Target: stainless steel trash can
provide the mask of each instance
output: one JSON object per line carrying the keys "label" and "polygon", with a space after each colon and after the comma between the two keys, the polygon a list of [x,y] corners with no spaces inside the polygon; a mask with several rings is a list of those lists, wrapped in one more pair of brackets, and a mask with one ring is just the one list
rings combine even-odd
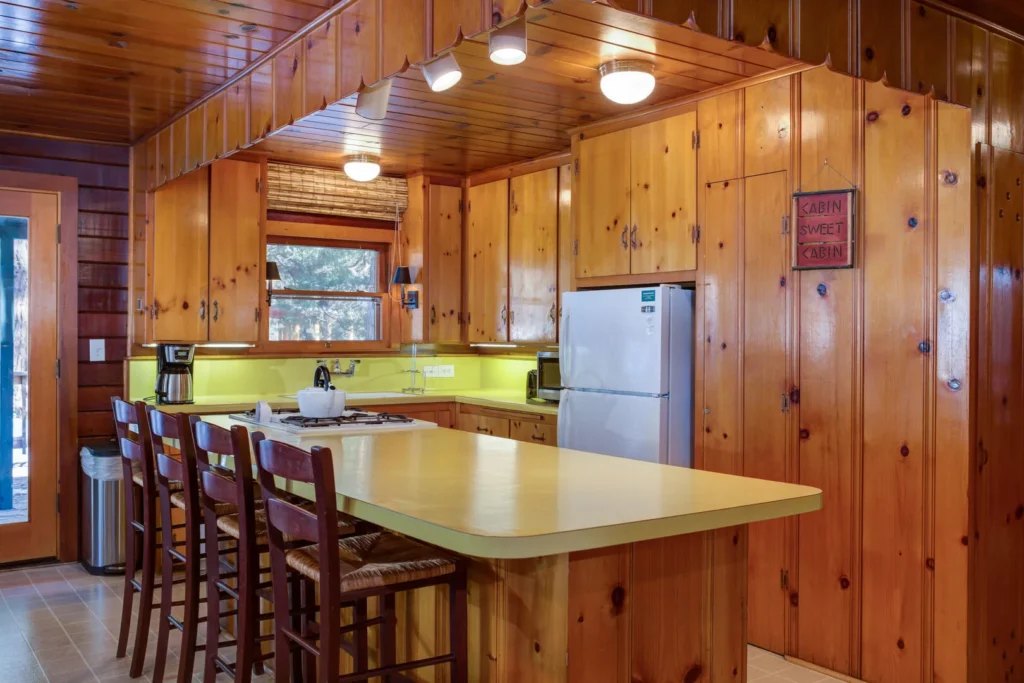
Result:
{"label": "stainless steel trash can", "polygon": [[83,447],[81,457],[83,474],[82,511],[82,564],[89,573],[100,575],[123,574],[125,559],[124,535],[125,509],[122,468],[119,450],[114,440],[108,443],[93,444]]}

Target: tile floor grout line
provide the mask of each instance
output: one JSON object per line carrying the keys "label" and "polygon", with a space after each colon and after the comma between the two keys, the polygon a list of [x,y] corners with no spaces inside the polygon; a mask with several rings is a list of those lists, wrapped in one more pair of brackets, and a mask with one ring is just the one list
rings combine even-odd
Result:
{"label": "tile floor grout line", "polygon": [[[37,584],[29,577],[30,582],[36,592],[42,600],[47,609],[60,626],[62,630],[82,660],[90,674],[92,675],[96,683],[100,683],[99,678],[95,673],[79,648],[78,645],[67,631],[62,620],[57,617],[46,598],[39,590]],[[74,587],[63,574],[58,571],[63,582],[66,583],[73,593],[81,600]]]}
{"label": "tile floor grout line", "polygon": [[[36,663],[37,668],[47,682],[50,683],[50,679],[44,668],[42,666],[32,645],[24,635],[19,624],[19,634],[28,646]],[[2,589],[0,589],[0,600],[2,600],[4,606],[11,614],[13,616]],[[30,584],[34,585],[26,572],[23,572]],[[36,589],[37,595],[39,591]]]}

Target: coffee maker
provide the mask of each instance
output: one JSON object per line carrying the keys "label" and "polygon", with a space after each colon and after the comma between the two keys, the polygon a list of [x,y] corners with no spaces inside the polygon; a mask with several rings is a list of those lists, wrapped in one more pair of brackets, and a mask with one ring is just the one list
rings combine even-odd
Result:
{"label": "coffee maker", "polygon": [[195,346],[183,344],[160,344],[157,348],[157,374],[155,388],[156,399],[158,404],[193,404],[193,363]]}

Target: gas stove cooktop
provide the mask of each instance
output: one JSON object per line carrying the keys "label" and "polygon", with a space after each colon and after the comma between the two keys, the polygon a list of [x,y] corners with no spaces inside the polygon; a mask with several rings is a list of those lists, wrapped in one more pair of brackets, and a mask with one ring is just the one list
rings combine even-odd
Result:
{"label": "gas stove cooktop", "polygon": [[[432,423],[416,420],[407,416],[383,412],[375,413],[359,410],[349,410],[344,412],[342,416],[334,418],[313,418],[303,417],[297,409],[274,409],[273,414],[273,421],[265,426],[295,433],[340,433],[365,429],[370,430],[407,429],[428,428],[437,426]],[[233,419],[254,424],[266,424],[256,421],[255,410],[249,410],[242,413],[228,416]]]}

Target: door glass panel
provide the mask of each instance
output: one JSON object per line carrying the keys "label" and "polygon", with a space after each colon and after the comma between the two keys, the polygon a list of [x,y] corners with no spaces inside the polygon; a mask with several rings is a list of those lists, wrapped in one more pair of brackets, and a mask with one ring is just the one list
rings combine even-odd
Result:
{"label": "door glass panel", "polygon": [[29,338],[28,315],[28,219],[19,217],[0,217],[0,524],[28,522],[28,360]]}

